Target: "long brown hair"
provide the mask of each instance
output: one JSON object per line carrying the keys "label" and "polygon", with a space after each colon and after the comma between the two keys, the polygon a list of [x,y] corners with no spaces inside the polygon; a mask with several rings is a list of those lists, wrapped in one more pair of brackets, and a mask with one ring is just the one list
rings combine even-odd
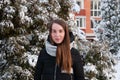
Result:
{"label": "long brown hair", "polygon": [[63,70],[67,71],[67,73],[70,73],[72,64],[71,54],[70,49],[70,43],[69,30],[67,25],[65,21],[61,19],[55,19],[57,20],[53,20],[48,26],[49,26],[49,32],[51,43],[53,43],[54,45],[54,43],[51,36],[52,28],[53,23],[56,23],[62,26],[65,32],[65,34],[63,42],[61,44],[57,44],[56,59],[57,66],[58,64],[61,68]]}

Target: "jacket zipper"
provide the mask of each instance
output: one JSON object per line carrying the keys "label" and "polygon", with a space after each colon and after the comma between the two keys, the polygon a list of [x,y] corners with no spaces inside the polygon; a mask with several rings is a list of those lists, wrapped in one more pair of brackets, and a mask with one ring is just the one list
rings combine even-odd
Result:
{"label": "jacket zipper", "polygon": [[57,68],[57,64],[55,64],[54,76],[54,80],[56,80],[56,74]]}
{"label": "jacket zipper", "polygon": [[[55,64],[54,76],[54,80],[56,80],[56,74],[57,68],[57,64]],[[71,80],[73,80],[72,73],[71,75]]]}

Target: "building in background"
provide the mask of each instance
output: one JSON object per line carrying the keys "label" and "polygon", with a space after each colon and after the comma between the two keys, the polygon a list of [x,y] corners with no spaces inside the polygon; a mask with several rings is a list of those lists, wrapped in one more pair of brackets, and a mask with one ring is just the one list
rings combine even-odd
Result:
{"label": "building in background", "polygon": [[80,11],[78,12],[73,13],[75,14],[75,18],[77,26],[77,27],[81,27],[79,28],[84,31],[86,35],[86,39],[89,40],[93,40],[95,38],[95,34],[93,29],[96,25],[96,23],[100,21],[101,17],[100,19],[100,0],[76,0],[77,3],[80,7]]}

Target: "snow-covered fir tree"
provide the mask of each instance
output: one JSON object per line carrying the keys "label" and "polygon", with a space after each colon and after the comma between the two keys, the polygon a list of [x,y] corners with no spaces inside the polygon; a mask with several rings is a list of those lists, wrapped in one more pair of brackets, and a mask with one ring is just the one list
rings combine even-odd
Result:
{"label": "snow-covered fir tree", "polygon": [[74,32],[74,35],[76,35],[75,42],[75,46],[73,47],[76,47],[79,51],[81,56],[82,54],[83,58],[83,62],[84,66],[85,78],[87,80],[115,80],[115,77],[114,72],[115,74],[114,65],[116,64],[116,60],[113,57],[113,56],[109,50],[109,44],[107,40],[105,40],[102,42],[98,40],[91,42],[85,39],[85,37],[86,37],[84,32],[79,29],[79,28],[74,25],[74,27],[72,27],[72,31]]}
{"label": "snow-covered fir tree", "polygon": [[80,52],[83,57],[84,64],[84,68],[85,76],[86,80],[114,80],[115,75],[114,74],[115,70],[114,69],[114,65],[116,64],[116,60],[113,57],[113,56],[109,50],[109,46],[107,42],[102,42],[102,43],[98,41],[95,41],[91,42],[87,40],[83,40],[77,38],[79,37],[76,37],[76,42],[75,40],[76,47]]}
{"label": "snow-covered fir tree", "polygon": [[[86,71],[86,75],[89,79],[94,80],[114,80],[114,73],[113,75],[114,71],[114,68],[113,68],[115,64],[115,61],[112,55],[109,51],[108,45],[105,43],[93,42],[93,43],[89,45],[91,46],[88,52],[87,53],[86,58],[85,60],[86,64],[85,68],[87,69],[85,69]],[[91,70],[88,70],[86,67],[87,67],[90,66]],[[93,77],[94,76],[96,77]]]}
{"label": "snow-covered fir tree", "polygon": [[43,46],[45,40],[48,34],[47,28],[46,26],[49,21],[56,18],[62,18],[67,21],[68,21],[69,17],[69,11],[70,11],[72,6],[74,6],[73,0],[1,0],[0,3],[0,17],[1,15],[0,22],[0,80],[33,80],[34,68],[36,64],[37,58],[40,51]]}
{"label": "snow-covered fir tree", "polygon": [[110,49],[109,49],[112,54],[115,54],[119,51],[120,47],[120,35],[119,37],[120,33],[120,7],[119,9],[120,1],[118,0],[101,0],[101,5],[102,3],[101,8],[101,14],[102,20],[101,20],[99,25],[97,27],[97,33],[100,35],[98,36],[100,41],[104,41],[104,40],[108,41]]}

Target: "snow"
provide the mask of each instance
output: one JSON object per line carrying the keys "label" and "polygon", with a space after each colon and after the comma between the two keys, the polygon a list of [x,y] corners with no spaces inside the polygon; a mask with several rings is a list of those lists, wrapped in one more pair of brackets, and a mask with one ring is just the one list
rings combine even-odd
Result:
{"label": "snow", "polygon": [[115,66],[116,73],[114,73],[115,75],[115,80],[120,80],[120,59],[117,64]]}
{"label": "snow", "polygon": [[71,9],[73,10],[71,11],[78,12],[80,11],[80,7],[77,3],[76,0],[73,0],[71,1],[73,4]]}
{"label": "snow", "polygon": [[37,62],[38,56],[36,55],[29,55],[28,53],[28,62],[30,66],[35,67],[35,66]]}
{"label": "snow", "polygon": [[80,11],[80,8],[78,4],[74,4],[74,6],[72,8],[73,11],[78,12]]}
{"label": "snow", "polygon": [[48,0],[39,0],[40,3],[44,3],[49,1]]}
{"label": "snow", "polygon": [[96,66],[95,66],[91,63],[87,63],[86,67],[85,65],[84,67],[85,71],[86,71],[90,72],[91,71],[96,73],[96,75],[98,71],[96,70]]}
{"label": "snow", "polygon": [[[26,52],[23,57],[27,59],[24,59],[24,62],[28,62],[29,66],[34,67],[35,67],[38,59],[38,55],[31,54],[31,52]],[[37,49],[35,47],[34,51],[35,49],[37,50],[39,49]]]}
{"label": "snow", "polygon": [[[118,60],[118,57],[117,60],[118,61],[116,65],[114,66],[116,73],[114,73],[115,77],[115,80],[120,80],[120,55]],[[120,49],[118,54],[119,56],[120,54]]]}
{"label": "snow", "polygon": [[78,39],[86,40],[86,36],[84,31],[80,30],[78,26],[77,28],[76,31],[76,35],[80,38]]}

